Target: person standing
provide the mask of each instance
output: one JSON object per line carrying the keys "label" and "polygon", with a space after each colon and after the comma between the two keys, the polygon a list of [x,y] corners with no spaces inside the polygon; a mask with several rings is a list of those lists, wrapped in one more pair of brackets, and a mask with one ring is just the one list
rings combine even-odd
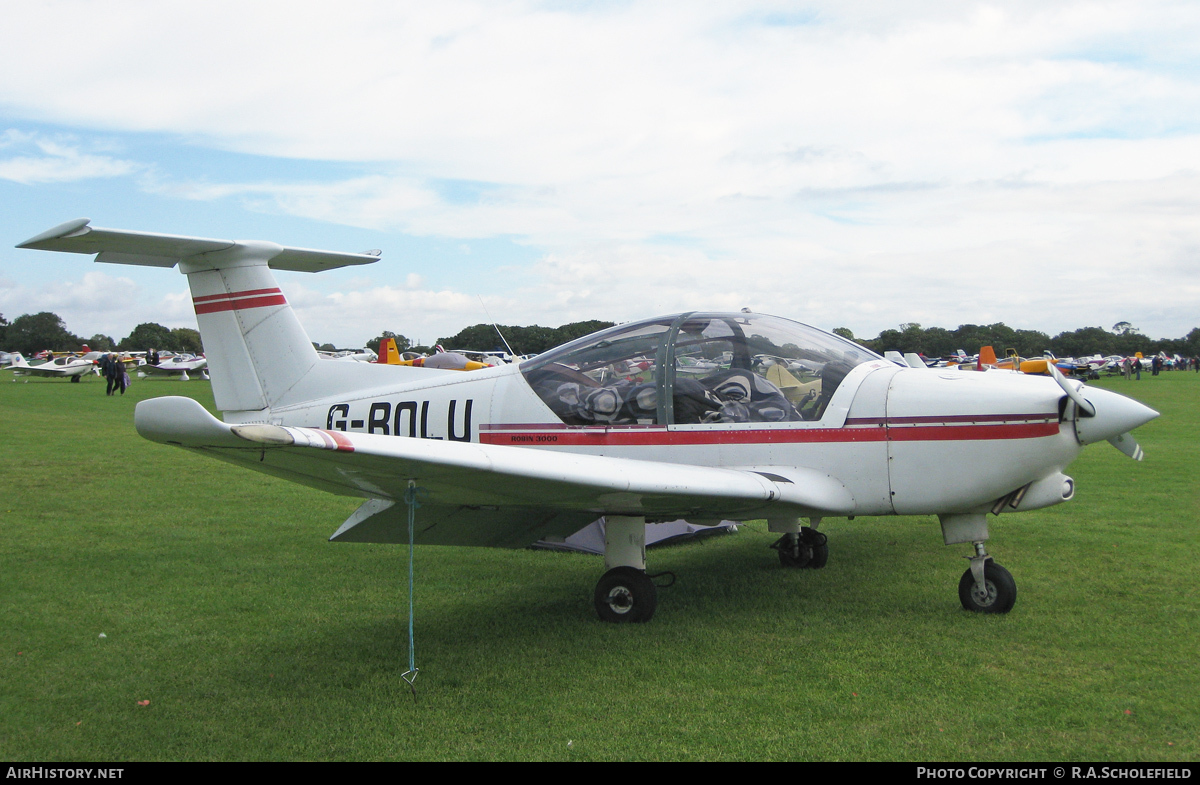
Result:
{"label": "person standing", "polygon": [[112,395],[112,385],[113,387],[111,372],[112,359],[110,354],[106,353],[101,356],[97,362],[100,371],[100,375],[105,379],[107,384],[106,389],[106,396]]}
{"label": "person standing", "polygon": [[105,356],[107,363],[104,367],[104,374],[107,381],[106,395],[111,396],[115,388],[120,387],[123,395],[124,389],[123,380],[124,368],[115,353],[111,353]]}

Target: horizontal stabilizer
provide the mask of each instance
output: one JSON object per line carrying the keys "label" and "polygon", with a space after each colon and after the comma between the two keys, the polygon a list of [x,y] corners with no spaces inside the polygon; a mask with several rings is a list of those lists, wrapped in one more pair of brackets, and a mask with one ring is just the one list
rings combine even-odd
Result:
{"label": "horizontal stabilizer", "polygon": [[[99,255],[96,260],[101,262],[170,268],[182,261],[207,254],[232,250],[243,245],[243,241],[192,237],[99,228],[90,226],[90,219],[82,218],[61,224],[20,244],[17,248]],[[313,272],[379,261],[379,252],[364,254],[346,253],[280,246],[255,242],[255,248],[269,247],[273,253],[268,262],[269,267],[288,271]]]}

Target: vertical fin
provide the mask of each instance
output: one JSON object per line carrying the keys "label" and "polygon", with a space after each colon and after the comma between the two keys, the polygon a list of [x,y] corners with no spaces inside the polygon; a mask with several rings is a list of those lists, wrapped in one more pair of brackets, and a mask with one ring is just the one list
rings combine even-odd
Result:
{"label": "vertical fin", "polygon": [[221,411],[254,411],[274,406],[318,361],[318,355],[275,280],[267,262],[283,249],[271,243],[242,242],[229,249],[187,258],[180,263],[180,270],[187,275],[199,326],[205,345],[216,406]]}
{"label": "vertical fin", "polygon": [[400,364],[401,360],[396,345],[395,339],[388,337],[381,341],[379,353],[378,363],[383,364],[395,365]]}
{"label": "vertical fin", "polygon": [[[187,276],[211,374],[216,407],[223,411],[256,412],[292,401],[305,393],[299,383],[319,365],[316,352],[269,269],[313,272],[378,261],[379,251],[356,254],[287,247],[267,242],[214,239],[90,227],[90,219],[83,218],[63,223],[20,244],[19,248],[97,255],[95,261],[169,268],[176,265]],[[328,378],[322,377],[322,387],[359,384],[342,369],[329,369]]]}

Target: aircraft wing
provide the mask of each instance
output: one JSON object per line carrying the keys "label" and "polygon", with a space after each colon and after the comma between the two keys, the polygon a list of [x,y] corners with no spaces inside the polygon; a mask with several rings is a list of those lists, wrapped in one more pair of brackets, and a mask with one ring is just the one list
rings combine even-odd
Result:
{"label": "aircraft wing", "polygon": [[168,376],[177,376],[184,373],[195,374],[200,374],[207,370],[207,365],[199,365],[193,368],[175,367],[163,367],[147,364],[143,366],[139,366],[137,370],[149,375]]}
{"label": "aircraft wing", "polygon": [[183,369],[164,369],[154,365],[147,364],[142,366],[138,366],[137,370],[148,375],[158,375],[162,376],[177,375],[181,373]]}
{"label": "aircraft wing", "polygon": [[575,454],[529,448],[388,436],[261,424],[237,425],[222,423],[191,398],[165,397],[139,402],[134,420],[140,434],[148,439],[195,450],[225,461],[343,495],[368,498],[333,539],[377,542],[407,540],[404,496],[411,481],[420,488],[417,542],[447,544],[525,546],[549,534],[570,534],[600,515],[636,515],[654,520],[695,519],[747,519],[776,515],[849,515],[855,510],[854,500],[841,482],[817,470],[775,467],[717,468]]}
{"label": "aircraft wing", "polygon": [[35,366],[13,366],[14,372],[19,375],[27,375],[56,378],[64,378],[94,372],[94,366],[86,365],[56,366],[49,363]]}
{"label": "aircraft wing", "polygon": [[50,377],[63,375],[61,371],[56,371],[49,369],[44,369],[40,366],[13,366],[15,375],[38,376]]}

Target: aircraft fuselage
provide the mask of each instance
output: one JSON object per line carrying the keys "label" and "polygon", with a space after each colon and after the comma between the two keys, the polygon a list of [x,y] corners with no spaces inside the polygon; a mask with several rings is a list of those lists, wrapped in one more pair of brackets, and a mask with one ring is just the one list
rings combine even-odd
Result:
{"label": "aircraft fuselage", "polygon": [[855,515],[938,514],[973,511],[1033,482],[1057,475],[1077,456],[1083,446],[1060,418],[1062,390],[1049,378],[1011,374],[905,369],[877,360],[851,371],[821,419],[811,422],[700,424],[563,424],[532,390],[515,365],[466,373],[444,374],[394,387],[369,390],[273,412],[275,424],[411,438],[458,441],[725,468],[817,467],[844,483],[856,502]]}

